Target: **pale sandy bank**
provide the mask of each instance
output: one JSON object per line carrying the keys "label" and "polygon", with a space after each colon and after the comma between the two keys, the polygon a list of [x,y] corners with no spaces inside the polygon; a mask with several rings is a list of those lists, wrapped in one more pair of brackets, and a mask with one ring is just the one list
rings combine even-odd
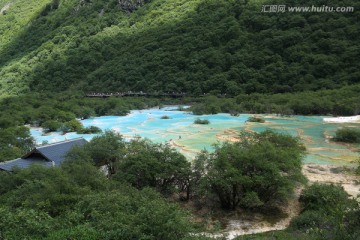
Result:
{"label": "pale sandy bank", "polygon": [[335,123],[360,123],[360,115],[356,115],[358,116],[341,117],[324,118],[323,120],[324,122]]}
{"label": "pale sandy bank", "polygon": [[360,177],[355,175],[349,174],[344,167],[341,166],[329,165],[305,164],[304,163],[302,171],[305,176],[309,179],[310,183],[314,183],[316,182],[328,184],[337,184],[341,185],[348,194],[353,197],[357,197],[357,195],[360,195]]}

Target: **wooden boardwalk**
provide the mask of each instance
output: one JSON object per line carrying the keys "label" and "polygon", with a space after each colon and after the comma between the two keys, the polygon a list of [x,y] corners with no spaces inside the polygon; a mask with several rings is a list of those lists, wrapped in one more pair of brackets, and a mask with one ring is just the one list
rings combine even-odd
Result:
{"label": "wooden boardwalk", "polygon": [[127,92],[118,92],[102,93],[96,92],[88,93],[87,92],[86,97],[100,98],[117,97],[165,97],[180,98],[186,96],[186,94],[184,93],[178,93],[174,92],[170,93],[146,93],[141,91],[139,92],[135,92],[129,91]]}

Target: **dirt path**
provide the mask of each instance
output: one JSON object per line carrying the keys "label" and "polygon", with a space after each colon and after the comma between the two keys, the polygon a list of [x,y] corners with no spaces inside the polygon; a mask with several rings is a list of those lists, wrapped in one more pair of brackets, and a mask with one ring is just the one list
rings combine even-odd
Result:
{"label": "dirt path", "polygon": [[298,199],[300,195],[302,188],[298,188],[295,193],[295,194],[287,206],[283,210],[287,215],[286,217],[274,223],[268,221],[262,215],[258,214],[254,214],[251,219],[230,220],[228,226],[223,233],[223,236],[230,240],[235,238],[238,236],[265,232],[278,230],[282,230],[288,227],[292,218],[293,218],[299,214],[301,209]]}

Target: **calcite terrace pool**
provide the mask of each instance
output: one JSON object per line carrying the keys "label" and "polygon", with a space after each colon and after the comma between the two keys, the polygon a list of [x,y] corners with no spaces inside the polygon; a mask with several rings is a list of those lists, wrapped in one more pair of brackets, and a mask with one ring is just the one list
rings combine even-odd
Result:
{"label": "calcite terrace pool", "polygon": [[[104,116],[80,121],[85,127],[92,126],[96,126],[104,130],[112,130],[121,134],[124,138],[129,140],[138,137],[147,138],[155,142],[169,143],[191,160],[194,156],[203,149],[212,150],[212,144],[217,142],[226,140],[231,141],[236,141],[239,131],[244,130],[250,130],[260,132],[269,129],[301,137],[306,145],[308,153],[304,161],[306,163],[329,164],[352,164],[359,156],[355,149],[347,145],[332,142],[328,137],[334,134],[337,128],[347,126],[360,127],[360,123],[325,123],[322,116],[292,116],[288,118],[284,118],[274,115],[257,115],[265,120],[265,123],[251,123],[246,121],[252,114],[242,114],[239,116],[231,116],[228,114],[221,114],[197,116],[188,112],[180,111],[176,111],[177,107],[167,107],[160,109],[134,110],[127,116]],[[38,145],[45,141],[49,143],[80,137],[88,140],[97,135],[91,134],[86,134],[68,133],[63,136],[61,132],[56,132],[44,135],[41,128],[31,128],[31,133]],[[210,125],[203,125],[193,124],[196,118],[206,119],[210,121]],[[168,116],[171,119],[160,119],[164,115]]]}

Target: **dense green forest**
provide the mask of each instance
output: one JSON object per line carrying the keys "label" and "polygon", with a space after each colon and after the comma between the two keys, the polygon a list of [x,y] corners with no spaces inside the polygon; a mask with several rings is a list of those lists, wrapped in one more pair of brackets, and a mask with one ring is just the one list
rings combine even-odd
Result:
{"label": "dense green forest", "polygon": [[223,112],[234,114],[239,113],[268,113],[284,115],[327,115],[331,114],[336,116],[341,115],[358,115],[360,112],[360,98],[359,93],[360,89],[360,85],[354,85],[332,90],[307,91],[296,93],[268,94],[255,93],[251,94],[240,94],[233,98],[226,98],[210,96],[194,99],[191,109],[194,114],[213,114]]}
{"label": "dense green forest", "polygon": [[[301,161],[305,149],[298,138],[283,134],[268,131],[261,133],[241,133],[242,141],[233,144],[227,143],[217,145],[214,153],[202,152],[191,165],[182,154],[177,152],[168,145],[153,143],[148,140],[140,139],[127,142],[117,133],[109,131],[95,137],[86,145],[73,148],[66,156],[66,160],[59,168],[47,168],[35,165],[23,170],[15,169],[11,173],[0,170],[0,239],[109,239],[117,239],[168,240],[172,239],[195,240],[203,240],[216,239],[202,236],[213,216],[211,212],[225,209],[226,213],[246,210],[254,212],[280,212],[282,206],[287,204],[295,189],[306,182],[301,172]],[[356,239],[359,233],[359,203],[349,199],[346,193],[340,186],[314,184],[304,190],[300,198],[302,213],[291,222],[290,228],[284,231],[264,235],[264,239],[304,239]],[[106,177],[98,168],[99,164],[107,166],[110,176]],[[194,206],[191,213],[179,205],[185,202]],[[262,238],[263,234],[244,238]]]}
{"label": "dense green forest", "polygon": [[[308,92],[280,94],[240,94],[234,98],[227,98],[212,96],[207,96],[200,98],[185,97],[180,99],[158,98],[129,97],[119,98],[115,97],[105,98],[84,98],[82,94],[65,93],[55,94],[28,94],[0,99],[0,162],[16,158],[26,153],[33,144],[28,128],[21,126],[26,125],[43,128],[45,132],[58,131],[65,133],[71,131],[82,133],[93,133],[100,130],[95,127],[84,128],[78,120],[97,116],[112,115],[122,116],[127,114],[133,109],[141,109],[168,104],[188,104],[192,106],[189,110],[197,115],[206,114],[215,114],[221,112],[229,113],[235,116],[242,113],[271,113],[286,116],[297,114],[307,115],[311,114],[324,115],[330,114],[337,115],[348,115],[359,114],[360,108],[359,85],[333,90],[323,90],[315,92]],[[352,138],[351,142],[357,142],[357,135],[344,133],[338,138],[345,139]]]}
{"label": "dense green forest", "polygon": [[[281,198],[284,202],[291,195],[297,182],[301,182],[301,159],[304,149],[297,138],[268,131],[260,134],[250,134],[246,140],[235,145],[227,144],[218,146],[214,154],[204,152],[199,155],[193,166],[183,156],[168,145],[158,144],[142,139],[125,142],[121,135],[108,131],[103,134],[93,138],[91,142],[83,146],[74,148],[67,154],[67,161],[58,168],[46,168],[36,165],[24,170],[14,169],[12,173],[0,171],[0,239],[130,239],[164,240],[175,239],[203,239],[191,235],[203,229],[202,223],[196,224],[190,220],[190,214],[169,201],[192,200],[197,202],[197,208],[215,207],[235,210],[239,207],[248,208],[261,208],[276,207]],[[106,164],[111,178],[106,178],[104,174],[98,170],[97,166]],[[236,159],[229,160],[226,154],[237,155]],[[238,151],[246,152],[246,157],[239,157]],[[260,149],[266,149],[268,157],[261,153]],[[242,164],[248,167],[249,171],[243,171]],[[291,155],[293,161],[284,161]],[[268,179],[276,179],[273,183]],[[217,185],[213,185],[213,181],[217,181]],[[229,201],[231,205],[223,204]],[[222,182],[215,179],[224,179]]]}
{"label": "dense green forest", "polygon": [[[96,128],[83,128],[78,120],[103,115],[126,115],[133,109],[141,109],[168,104],[189,104],[193,113],[197,115],[224,112],[237,116],[242,113],[272,113],[286,116],[295,114],[310,115],[360,115],[360,31],[359,16],[360,2],[355,0],[286,0],[286,6],[352,6],[356,11],[351,13],[261,13],[262,4],[285,4],[279,0],[38,0],[0,0],[0,162],[20,157],[34,147],[35,143],[26,125],[44,128],[44,132],[59,131],[97,132]],[[44,168],[36,165],[24,170],[16,169],[11,173],[0,171],[0,239],[84,239],[203,240],[214,239],[200,235],[205,231],[214,211],[225,213],[247,211],[259,213],[280,212],[298,186],[305,186],[300,198],[302,210],[286,230],[238,238],[246,239],[357,239],[359,235],[360,215],[359,203],[349,198],[340,186],[314,184],[308,187],[301,171],[301,163],[305,150],[300,139],[274,132],[252,133],[242,132],[238,143],[225,143],[214,146],[214,152],[201,152],[192,163],[168,145],[158,144],[142,139],[127,142],[117,133],[106,131],[84,146],[75,148],[67,155],[67,160],[60,168]],[[133,97],[84,98],[86,92],[120,92],[141,91],[151,93],[182,92],[187,94],[182,99]],[[337,131],[334,141],[359,142],[358,130],[344,128]],[[97,169],[102,164],[107,164],[110,176],[106,177]],[[185,209],[184,205],[192,205],[195,215]],[[205,215],[196,215],[202,209]]]}
{"label": "dense green forest", "polygon": [[154,239],[184,239],[194,227],[189,221],[189,214],[184,211],[174,204],[168,202],[153,190],[148,188],[139,190],[115,181],[108,181],[103,174],[99,172],[97,168],[83,161],[65,164],[62,168],[47,169],[37,166],[33,166],[28,169],[11,173],[0,172],[1,191],[0,196],[0,239],[7,239],[93,239]]}
{"label": "dense green forest", "polygon": [[[169,91],[184,92],[196,95],[209,92],[236,95],[242,93],[277,93],[338,88],[342,86],[359,83],[360,69],[358,58],[360,49],[359,12],[347,13],[261,13],[262,4],[274,4],[280,1],[254,1],[232,0],[226,1],[206,0],[161,0],[143,1],[134,5],[135,1],[75,0],[44,0],[31,2],[24,0],[0,0],[0,75],[1,95],[16,94],[32,91],[44,91],[59,92],[67,89],[79,91],[117,91],[138,90],[150,92],[157,91]],[[325,1],[306,1],[306,5],[352,6],[359,10],[359,2],[354,0]],[[285,2],[289,6],[302,6],[304,1],[293,0]]]}
{"label": "dense green forest", "polygon": [[86,119],[91,117],[107,115],[115,115],[122,116],[127,114],[133,109],[143,109],[160,105],[159,99],[125,98],[93,99],[83,98],[81,95],[76,97],[72,95],[62,94],[54,95],[34,94],[15,97],[9,97],[0,100],[0,162],[14,159],[20,157],[26,153],[35,145],[34,141],[30,135],[30,129],[24,125],[35,127],[43,127],[44,133],[53,131],[87,133],[93,133],[102,132],[99,128],[92,126],[93,127],[84,128],[78,119]]}

